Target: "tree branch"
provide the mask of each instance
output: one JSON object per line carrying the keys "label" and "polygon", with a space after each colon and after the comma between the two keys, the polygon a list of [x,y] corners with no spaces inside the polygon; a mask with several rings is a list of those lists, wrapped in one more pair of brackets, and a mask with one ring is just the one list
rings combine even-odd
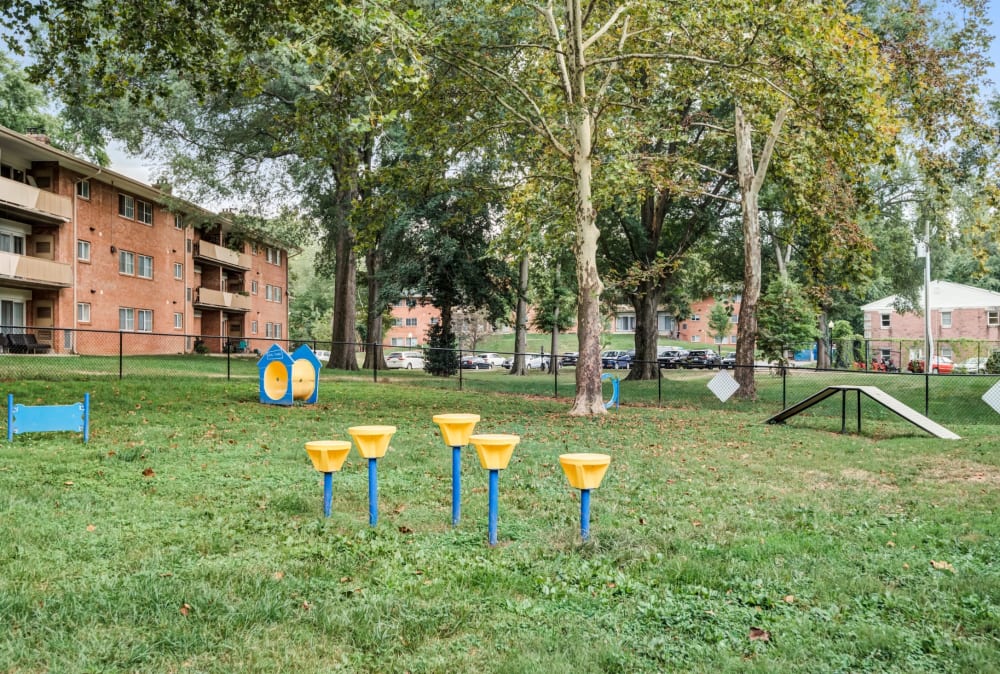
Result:
{"label": "tree branch", "polygon": [[773,122],[760,157],[754,176],[751,189],[756,193],[761,189],[773,151],[778,136],[782,125],[791,107],[791,103],[786,103],[778,112]]}

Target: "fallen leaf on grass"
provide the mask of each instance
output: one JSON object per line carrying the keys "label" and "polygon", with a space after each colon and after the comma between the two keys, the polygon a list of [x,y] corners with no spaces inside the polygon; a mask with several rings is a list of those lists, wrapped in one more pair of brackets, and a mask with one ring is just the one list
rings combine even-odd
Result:
{"label": "fallen leaf on grass", "polygon": [[769,642],[771,634],[767,631],[756,627],[750,627],[749,638],[751,640],[757,640],[765,642]]}
{"label": "fallen leaf on grass", "polygon": [[280,571],[278,571],[273,574],[274,579],[279,581],[283,579],[284,577],[284,572]]}
{"label": "fallen leaf on grass", "polygon": [[191,606],[186,603],[183,603],[180,609],[180,613],[184,616],[188,616],[191,610]]}
{"label": "fallen leaf on grass", "polygon": [[956,569],[951,564],[946,561],[940,560],[942,561],[929,560],[932,567],[939,570],[945,570],[949,571],[954,574],[957,573]]}
{"label": "fallen leaf on grass", "polygon": [[400,533],[405,534],[412,534],[413,530],[406,526],[400,526],[398,529]]}
{"label": "fallen leaf on grass", "polygon": [[90,525],[87,525],[86,529],[88,532],[92,532],[96,530],[96,526],[92,524],[88,524]]}
{"label": "fallen leaf on grass", "polygon": [[73,481],[65,481],[64,484],[66,486],[72,486],[74,485]]}
{"label": "fallen leaf on grass", "polygon": [[308,601],[303,601],[302,604],[302,608],[307,611],[311,610],[312,606]]}
{"label": "fallen leaf on grass", "polygon": [[146,477],[150,477],[155,476],[155,473],[152,468],[148,467],[142,471],[142,475]]}
{"label": "fallen leaf on grass", "polygon": [[795,602],[795,598],[794,595],[786,595],[782,600],[786,603],[791,604]]}

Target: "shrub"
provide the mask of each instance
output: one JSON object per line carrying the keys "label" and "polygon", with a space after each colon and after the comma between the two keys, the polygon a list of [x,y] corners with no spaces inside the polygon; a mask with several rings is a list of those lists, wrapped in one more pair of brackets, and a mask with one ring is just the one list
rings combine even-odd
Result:
{"label": "shrub", "polygon": [[994,351],[987,360],[985,367],[986,374],[1000,374],[1000,351]]}

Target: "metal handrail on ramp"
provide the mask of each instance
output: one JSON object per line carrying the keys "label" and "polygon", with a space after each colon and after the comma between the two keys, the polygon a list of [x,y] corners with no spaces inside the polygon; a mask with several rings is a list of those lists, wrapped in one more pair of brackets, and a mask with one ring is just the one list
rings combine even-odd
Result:
{"label": "metal handrail on ramp", "polygon": [[962,439],[958,435],[937,423],[876,387],[872,386],[836,385],[827,387],[815,394],[783,410],[767,420],[768,424],[782,423],[793,416],[840,392],[842,396],[842,433],[846,432],[846,396],[848,391],[857,391],[857,424],[859,434],[861,430],[861,394],[863,394],[926,432],[943,439]]}

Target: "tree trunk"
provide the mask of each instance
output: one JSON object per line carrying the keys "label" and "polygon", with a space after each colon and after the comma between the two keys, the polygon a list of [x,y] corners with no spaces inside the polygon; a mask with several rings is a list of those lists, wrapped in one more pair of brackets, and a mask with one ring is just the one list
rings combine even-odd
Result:
{"label": "tree trunk", "polygon": [[385,369],[385,364],[382,343],[382,311],[378,273],[381,269],[382,255],[378,248],[378,241],[366,255],[367,279],[367,299],[368,313],[366,323],[366,330],[368,337],[368,341],[372,346],[367,347],[364,363],[364,369],[374,369],[376,361],[379,370]]}
{"label": "tree trunk", "polygon": [[529,261],[527,253],[520,259],[519,270],[518,291],[515,324],[515,353],[509,374],[525,375],[525,361],[527,322],[527,298],[529,274]]}
{"label": "tree trunk", "polygon": [[743,292],[738,320],[735,377],[740,386],[736,396],[749,401],[756,399],[755,375],[753,367],[756,337],[758,328],[757,309],[761,287],[761,246],[758,201],[758,191],[754,189],[755,180],[752,150],[752,130],[743,113],[742,107],[736,106],[735,123],[739,189],[741,194],[742,222],[744,245],[744,267]]}
{"label": "tree trunk", "polygon": [[635,357],[627,380],[634,381],[655,379],[660,375],[657,359],[658,334],[657,311],[661,294],[658,282],[648,281],[640,284],[639,292],[631,296],[632,304],[636,314],[635,339]]}
{"label": "tree trunk", "polygon": [[736,369],[735,377],[740,386],[736,396],[747,401],[756,399],[755,375],[753,367],[756,338],[758,329],[757,307],[761,289],[761,241],[758,198],[778,134],[790,109],[788,104],[778,112],[774,119],[756,168],[754,164],[752,144],[752,129],[744,114],[742,106],[737,104],[735,111],[735,127],[738,180],[741,197],[742,222],[744,241],[744,285],[737,330]]}
{"label": "tree trunk", "polygon": [[579,354],[576,370],[576,396],[570,415],[585,416],[606,414],[601,384],[600,338],[601,334],[600,299],[603,287],[598,271],[596,257],[599,232],[592,200],[591,187],[592,172],[591,143],[592,120],[588,114],[581,112],[575,127],[575,149],[573,163],[575,181],[576,213],[576,238],[574,249],[577,266],[578,298],[578,321]]}
{"label": "tree trunk", "polygon": [[335,272],[331,354],[328,367],[353,371],[358,370],[356,355],[356,279],[357,265],[354,247],[355,237],[348,217],[356,195],[355,181],[350,169],[346,165],[335,168],[336,188],[332,227],[335,240]]}

